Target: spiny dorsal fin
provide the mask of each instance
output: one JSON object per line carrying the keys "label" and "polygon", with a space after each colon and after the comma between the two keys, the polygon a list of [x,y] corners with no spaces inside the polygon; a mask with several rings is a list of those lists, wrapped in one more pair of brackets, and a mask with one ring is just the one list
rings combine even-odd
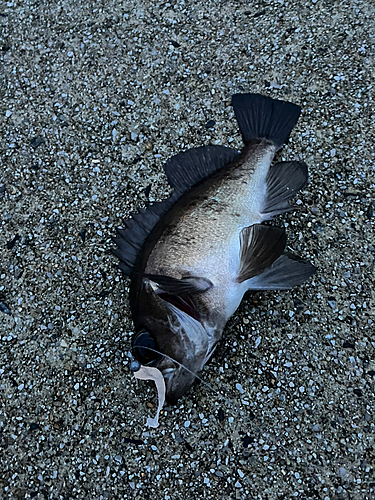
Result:
{"label": "spiny dorsal fin", "polygon": [[119,267],[126,275],[131,276],[134,265],[141,249],[146,240],[155,226],[170,208],[174,205],[179,196],[173,193],[172,196],[165,201],[156,203],[145,209],[141,209],[125,222],[126,229],[116,229],[120,237],[112,239],[117,246],[112,252],[121,260]]}
{"label": "spiny dorsal fin", "polygon": [[248,285],[248,290],[274,290],[289,289],[295,286],[300,285],[316,272],[316,268],[308,262],[301,259],[290,253],[287,253],[282,255],[268,268],[261,274],[249,280]]}
{"label": "spiny dorsal fin", "polygon": [[145,277],[157,284],[160,289],[166,293],[179,296],[194,295],[203,293],[213,287],[213,285],[211,281],[205,278],[201,277],[190,276],[179,279],[163,275],[146,274]]}
{"label": "spiny dorsal fin", "polygon": [[227,147],[211,145],[192,149],[174,156],[166,162],[164,169],[170,184],[174,189],[172,196],[164,201],[150,206],[146,209],[141,209],[130,219],[125,222],[126,229],[118,229],[119,238],[112,238],[118,247],[112,251],[121,261],[119,267],[126,275],[131,276],[134,265],[144,243],[155,226],[159,221],[176,202],[182,194],[199,182],[233,161],[238,154],[236,150]]}
{"label": "spiny dorsal fin", "polygon": [[238,152],[231,148],[220,146],[211,145],[191,149],[176,155],[167,161],[164,168],[169,183],[178,193],[182,194],[199,182],[216,172],[226,165],[232,162],[238,156]]}
{"label": "spiny dorsal fin", "polygon": [[265,219],[269,219],[274,216],[293,210],[289,202],[305,185],[308,179],[308,170],[307,166],[304,162],[294,161],[289,162],[281,162],[274,165],[269,169],[266,180],[266,194],[263,206],[261,212]]}
{"label": "spiny dorsal fin", "polygon": [[283,253],[286,241],[286,233],[281,229],[270,226],[265,226],[258,224],[242,229],[240,236],[240,266],[237,281],[242,282],[260,274],[267,268]]}

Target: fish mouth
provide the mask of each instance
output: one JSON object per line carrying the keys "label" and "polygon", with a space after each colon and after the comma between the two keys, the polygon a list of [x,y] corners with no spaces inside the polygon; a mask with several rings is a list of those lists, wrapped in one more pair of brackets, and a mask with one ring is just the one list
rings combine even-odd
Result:
{"label": "fish mouth", "polygon": [[158,294],[160,298],[177,308],[194,319],[199,322],[201,321],[201,317],[199,313],[195,307],[191,299],[187,297],[182,298],[181,296],[173,295],[163,292]]}

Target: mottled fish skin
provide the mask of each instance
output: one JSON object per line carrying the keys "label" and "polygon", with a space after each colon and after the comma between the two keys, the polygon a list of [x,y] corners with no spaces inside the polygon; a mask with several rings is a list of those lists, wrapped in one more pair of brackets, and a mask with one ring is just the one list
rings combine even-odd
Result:
{"label": "mottled fish skin", "polygon": [[[258,141],[245,150],[241,158],[223,172],[219,171],[216,176],[208,179],[198,187],[194,188],[173,207],[173,219],[164,230],[151,252],[147,262],[146,272],[152,274],[164,274],[178,277],[179,271],[186,274],[186,270],[194,270],[195,276],[217,277],[219,263],[227,268],[229,259],[221,253],[232,245],[233,238],[238,239],[239,233],[243,228],[263,221],[267,218],[259,212],[266,185],[265,181],[276,147],[268,141]],[[233,270],[236,276],[237,268]]]}
{"label": "mottled fish skin", "polygon": [[[225,324],[238,307],[246,290],[288,288],[304,281],[315,271],[312,265],[282,254],[286,242],[275,229],[275,244],[271,230],[259,224],[275,215],[289,210],[288,201],[307,181],[307,170],[303,164],[297,162],[270,167],[275,154],[287,137],[298,118],[299,111],[295,105],[255,95],[238,95],[236,99],[235,112],[246,144],[240,155],[205,179],[180,194],[176,188],[165,213],[157,222],[142,246],[131,273],[130,303],[136,331],[146,331],[155,340],[157,349],[166,356],[156,357],[152,363],[165,375],[167,400],[175,403],[193,383],[196,375],[209,359],[222,335]],[[120,249],[116,253],[128,268],[136,244],[117,238]],[[191,282],[192,293],[173,294],[173,287],[188,277],[186,284],[188,291]],[[240,277],[241,269],[251,269],[251,274]],[[243,266],[242,258],[247,258],[255,265]],[[188,372],[168,358],[172,358],[187,367]],[[296,180],[289,183],[290,172],[295,172]],[[139,227],[143,235],[148,220]],[[194,282],[203,289],[194,291]],[[246,237],[250,238],[242,249]],[[185,290],[180,285],[176,290]]]}
{"label": "mottled fish skin", "polygon": [[145,270],[147,274],[160,274],[180,278],[188,275],[195,276],[203,276],[214,283],[213,288],[196,298],[198,310],[205,312],[206,329],[212,332],[212,342],[216,342],[220,339],[224,325],[237,308],[247,287],[236,282],[240,265],[239,256],[240,252],[239,235],[243,228],[263,221],[266,217],[259,212],[260,200],[264,197],[265,179],[275,152],[275,147],[271,142],[263,140],[244,148],[241,158],[227,169],[193,189],[174,206],[172,220],[166,227],[150,253]]}

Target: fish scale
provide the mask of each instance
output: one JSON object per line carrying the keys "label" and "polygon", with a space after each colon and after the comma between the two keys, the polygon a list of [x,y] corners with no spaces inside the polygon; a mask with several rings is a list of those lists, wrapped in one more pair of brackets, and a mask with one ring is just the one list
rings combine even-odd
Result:
{"label": "fish scale", "polygon": [[[146,272],[151,273],[164,273],[178,278],[185,274],[200,275],[203,267],[207,275],[216,285],[222,274],[220,268],[229,266],[227,249],[233,246],[233,240],[239,237],[239,233],[243,228],[262,221],[265,217],[258,212],[261,205],[257,199],[257,192],[263,199],[265,187],[265,179],[268,172],[269,165],[275,152],[275,147],[267,141],[262,141],[254,147],[250,148],[244,160],[235,164],[223,175],[217,175],[215,179],[209,179],[197,189],[194,197],[187,207],[177,205],[173,223],[169,225],[156,244],[148,260]],[[236,258],[237,268],[232,269],[232,273],[238,270],[239,262]],[[183,268],[179,263],[183,260]]]}

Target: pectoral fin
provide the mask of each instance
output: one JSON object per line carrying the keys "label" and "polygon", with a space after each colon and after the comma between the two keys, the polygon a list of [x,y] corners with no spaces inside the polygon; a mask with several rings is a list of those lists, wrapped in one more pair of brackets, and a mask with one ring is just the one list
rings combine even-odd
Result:
{"label": "pectoral fin", "polygon": [[171,295],[182,296],[189,296],[203,293],[211,288],[213,285],[211,281],[205,278],[191,276],[180,279],[175,278],[163,275],[146,274],[144,277],[157,284],[160,290]]}
{"label": "pectoral fin", "polygon": [[242,282],[260,274],[266,269],[272,265],[274,261],[280,257],[284,250],[286,241],[286,237],[285,233],[282,229],[256,224],[242,230],[240,234],[240,266],[237,281]]}

